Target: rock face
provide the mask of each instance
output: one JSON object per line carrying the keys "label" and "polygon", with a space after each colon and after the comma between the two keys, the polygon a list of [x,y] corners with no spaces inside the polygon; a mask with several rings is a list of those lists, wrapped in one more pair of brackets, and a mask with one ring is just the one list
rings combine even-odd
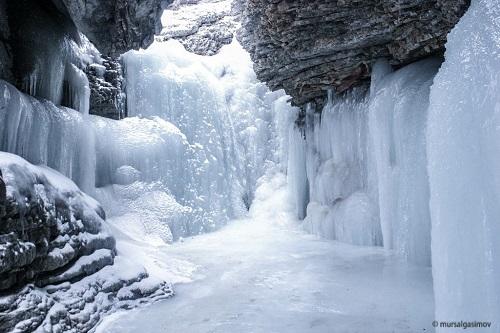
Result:
{"label": "rock face", "polygon": [[238,33],[238,38],[244,47],[250,52],[258,78],[265,81],[272,90],[283,89],[293,97],[293,104],[303,105],[307,102],[324,100],[327,88],[335,88],[339,93],[370,78],[372,64],[379,58],[387,58],[393,66],[401,66],[432,54],[441,54],[443,50],[447,34],[458,21],[468,7],[470,0],[287,0],[245,0],[242,15],[242,27]]}
{"label": "rock face", "polygon": [[163,9],[172,1],[168,0],[53,0],[61,10],[66,12],[79,30],[86,35],[97,48],[106,55],[112,55],[116,56],[131,49],[147,48],[153,41],[155,33],[159,33],[161,29],[161,16]]}
{"label": "rock face", "polygon": [[90,93],[90,106],[89,113],[113,119],[123,119],[126,115],[126,96],[123,90],[124,79],[122,67],[119,59],[104,56],[102,59],[102,64],[95,63],[88,65],[85,71],[89,81]]}
{"label": "rock face", "polygon": [[217,53],[221,47],[231,42],[238,26],[238,15],[240,11],[239,2],[231,0],[176,0],[165,12],[163,20],[164,28],[156,40],[163,41],[170,39],[175,39],[181,42],[188,51],[201,55],[213,55]]}
{"label": "rock face", "polygon": [[12,51],[8,42],[10,36],[10,32],[6,10],[7,2],[3,1],[0,1],[0,77],[11,81],[13,80],[12,75]]}

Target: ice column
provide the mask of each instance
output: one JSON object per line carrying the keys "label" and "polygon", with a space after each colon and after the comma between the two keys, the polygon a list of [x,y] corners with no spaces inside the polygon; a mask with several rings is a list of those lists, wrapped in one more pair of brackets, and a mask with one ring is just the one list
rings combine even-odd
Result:
{"label": "ice column", "polygon": [[437,320],[491,321],[492,329],[479,329],[485,332],[498,332],[500,328],[500,119],[500,4],[497,0],[474,0],[469,10],[449,35],[446,47],[445,61],[434,81],[431,91],[427,135],[428,166],[430,181],[430,202],[432,222],[432,259]]}
{"label": "ice column", "polygon": [[430,265],[430,240],[429,187],[426,167],[425,132],[430,84],[440,64],[438,59],[429,59],[412,64],[392,73],[388,73],[384,63],[380,63],[375,66],[375,74],[373,78],[369,107],[369,130],[375,163],[372,167],[377,173],[378,200],[384,247],[393,250],[410,260],[421,264]]}

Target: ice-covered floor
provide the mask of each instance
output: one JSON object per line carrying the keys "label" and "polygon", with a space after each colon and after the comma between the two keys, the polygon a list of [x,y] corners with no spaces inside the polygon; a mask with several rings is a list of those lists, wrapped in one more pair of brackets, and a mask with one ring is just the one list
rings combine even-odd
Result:
{"label": "ice-covered floor", "polygon": [[[380,248],[358,247],[318,239],[301,231],[291,214],[285,187],[285,176],[278,174],[263,180],[248,218],[233,223],[219,231],[195,237],[170,245],[146,250],[141,242],[123,239],[119,243],[119,250],[133,254],[149,267],[158,265],[158,273],[176,281],[174,298],[141,309],[117,313],[105,319],[96,332],[104,333],[124,332],[267,332],[432,332],[433,308],[432,282],[430,269],[406,265]],[[120,223],[119,219],[114,219],[114,226]]]}

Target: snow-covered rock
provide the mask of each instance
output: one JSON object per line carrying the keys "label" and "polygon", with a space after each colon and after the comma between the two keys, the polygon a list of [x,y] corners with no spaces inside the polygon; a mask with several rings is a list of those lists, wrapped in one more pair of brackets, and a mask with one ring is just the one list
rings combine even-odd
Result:
{"label": "snow-covered rock", "polygon": [[159,41],[165,41],[171,39],[175,39],[182,43],[185,48],[189,51],[201,55],[213,55],[219,52],[222,46],[230,44],[236,31],[239,26],[238,19],[239,10],[238,6],[238,1],[230,0],[176,0],[165,10],[162,16],[163,29],[160,35],[155,38]]}
{"label": "snow-covered rock", "polygon": [[0,289],[4,296],[0,297],[0,331],[29,332],[37,330],[43,332],[86,332],[96,325],[103,313],[119,307],[132,307],[145,302],[144,296],[151,300],[169,297],[173,294],[170,286],[164,282],[148,278],[148,274],[142,267],[129,263],[123,257],[116,261],[115,240],[107,230],[104,212],[99,203],[81,191],[73,182],[57,172],[46,167],[32,165],[20,157],[9,153],[0,152],[0,167],[2,173],[0,185]]}
{"label": "snow-covered rock", "polygon": [[[78,258],[89,255],[101,249],[107,249],[105,264],[112,264],[115,253],[115,242],[103,225],[105,216],[102,208],[96,201],[79,190],[75,184],[53,170],[43,167],[33,166],[18,156],[7,153],[0,153],[0,166],[6,186],[7,198],[3,205],[0,229],[2,240],[2,259],[0,263],[0,271],[2,272],[1,289],[5,290],[20,284],[33,281],[38,285],[42,285],[53,276],[57,276],[60,282],[70,280],[77,275],[65,278],[64,271],[71,269]],[[88,271],[96,269],[89,267]]]}

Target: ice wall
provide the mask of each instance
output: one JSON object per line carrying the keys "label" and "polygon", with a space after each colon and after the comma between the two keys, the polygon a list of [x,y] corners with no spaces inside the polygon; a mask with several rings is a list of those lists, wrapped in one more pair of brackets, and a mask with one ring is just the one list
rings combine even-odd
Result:
{"label": "ice wall", "polygon": [[328,100],[321,113],[317,112],[310,107],[306,110],[305,119],[306,155],[306,175],[308,180],[310,201],[307,207],[307,216],[303,225],[312,232],[324,237],[358,245],[381,245],[382,241],[376,208],[376,203],[369,194],[372,189],[368,185],[368,170],[369,172],[367,149],[367,121],[368,103],[365,91],[357,90],[339,97],[333,97],[333,93],[329,92]]}
{"label": "ice wall", "polygon": [[492,329],[479,329],[486,332],[498,332],[500,328],[500,178],[498,171],[500,167],[500,94],[500,20],[500,2],[492,0],[478,0],[472,2],[470,9],[449,35],[444,62],[431,89],[427,136],[428,167],[430,180],[430,202],[432,222],[432,256],[436,311],[436,319],[441,320],[491,321]]}
{"label": "ice wall", "polygon": [[379,217],[385,248],[392,249],[407,258],[418,263],[430,265],[430,237],[429,190],[427,170],[425,130],[430,87],[440,64],[439,59],[428,59],[405,67],[392,74],[375,76],[370,95],[369,120],[370,145],[374,154],[375,164],[371,168],[376,171],[378,194]]}
{"label": "ice wall", "polygon": [[[109,215],[123,215],[130,224],[119,229],[135,238],[143,236],[153,241],[168,242],[185,236],[213,230],[223,225],[230,219],[244,214],[252,201],[257,179],[272,165],[279,166],[279,159],[286,155],[286,140],[277,136],[287,129],[282,124],[293,115],[282,93],[272,93],[255,78],[249,56],[236,42],[223,48],[217,56],[208,58],[189,54],[178,42],[157,43],[150,50],[125,54],[124,58],[130,117],[119,121],[93,116],[25,95],[7,83],[0,81],[0,150],[18,154],[33,163],[48,165],[74,180],[80,187],[101,201]],[[73,102],[83,106],[87,100],[74,91],[70,95]],[[70,66],[75,82],[82,79],[76,67]],[[84,52],[78,57],[83,58],[89,52]]]}
{"label": "ice wall", "polygon": [[[307,205],[307,215],[303,225],[312,232],[325,237],[358,245],[383,245],[411,261],[426,265],[430,265],[430,229],[428,176],[426,169],[425,130],[429,90],[440,63],[437,59],[429,59],[407,66],[393,73],[388,64],[381,61],[375,66],[370,92],[361,88],[337,97],[330,92],[328,100],[321,113],[308,108],[302,129],[304,136],[294,135],[290,141],[289,174],[294,174],[290,186],[301,208]],[[300,151],[305,146],[305,153]]]}
{"label": "ice wall", "polygon": [[236,212],[230,213],[230,208],[224,202],[236,202],[243,197],[245,205],[249,206],[253,198],[257,179],[263,175],[269,161],[278,162],[281,143],[277,139],[280,123],[277,118],[290,109],[282,92],[271,93],[265,85],[256,79],[249,56],[236,41],[222,48],[217,55],[210,57],[199,56],[186,51],[180,43],[172,40],[167,42],[156,42],[147,51],[135,51],[127,53],[124,57],[126,76],[127,107],[129,116],[149,117],[157,116],[172,123],[180,129],[194,150],[200,157],[193,161],[193,168],[199,170],[199,179],[207,183],[191,182],[193,186],[212,188],[213,194],[204,194],[206,205],[216,204],[215,193],[223,194],[220,204],[234,217]]}
{"label": "ice wall", "polygon": [[[421,61],[394,72],[387,63],[380,61],[374,67],[370,91],[356,91],[334,98],[330,95],[327,103],[321,113],[308,109],[296,123],[290,122],[289,186],[295,198],[299,217],[303,217],[305,205],[308,211],[303,225],[312,232],[330,238],[361,245],[382,245],[413,262],[428,265],[432,261],[437,321],[491,322],[492,326],[481,331],[499,332],[500,304],[500,204],[500,178],[497,174],[500,167],[499,101],[500,63],[500,5],[495,1],[477,0],[448,37],[444,64],[435,58]],[[437,331],[451,331],[447,326]]]}

